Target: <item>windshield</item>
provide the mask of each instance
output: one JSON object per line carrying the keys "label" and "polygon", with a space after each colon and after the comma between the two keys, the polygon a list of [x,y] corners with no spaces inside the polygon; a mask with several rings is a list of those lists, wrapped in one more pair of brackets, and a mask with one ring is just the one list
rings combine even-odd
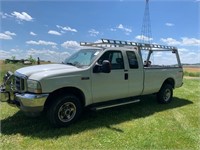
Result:
{"label": "windshield", "polygon": [[81,50],[75,53],[66,59],[64,63],[70,65],[71,65],[82,68],[84,67],[88,67],[91,63],[92,64],[95,59],[102,50],[103,49],[81,49]]}

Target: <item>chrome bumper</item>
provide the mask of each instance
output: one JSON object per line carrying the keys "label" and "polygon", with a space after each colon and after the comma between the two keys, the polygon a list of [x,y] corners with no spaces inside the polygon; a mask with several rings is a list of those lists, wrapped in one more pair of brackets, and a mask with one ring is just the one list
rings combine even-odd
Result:
{"label": "chrome bumper", "polygon": [[41,112],[43,110],[45,102],[49,94],[26,94],[28,93],[23,94],[15,93],[14,95],[14,99],[12,100],[9,92],[3,91],[5,90],[0,89],[0,101],[2,102],[6,102],[10,105],[15,107],[15,106],[19,108],[21,110],[25,112]]}
{"label": "chrome bumper", "polygon": [[49,94],[20,94],[16,93],[15,96],[15,101],[19,103],[18,104],[17,106],[23,111],[28,112],[39,112],[43,111],[44,105],[47,98]]}

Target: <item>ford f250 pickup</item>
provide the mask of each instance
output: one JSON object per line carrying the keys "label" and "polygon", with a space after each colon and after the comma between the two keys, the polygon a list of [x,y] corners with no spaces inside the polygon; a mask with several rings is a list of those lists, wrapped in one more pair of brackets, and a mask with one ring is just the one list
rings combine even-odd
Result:
{"label": "ford f250 pickup", "polygon": [[[97,110],[136,102],[140,101],[139,96],[151,94],[156,94],[158,102],[163,103],[167,103],[171,102],[173,95],[173,89],[181,87],[183,83],[183,71],[178,52],[177,47],[153,44],[149,44],[123,41],[106,39],[102,39],[101,42],[95,43],[81,42],[80,46],[85,47],[69,57],[61,64],[52,64],[31,66],[22,68],[15,71],[14,73],[8,72],[4,75],[3,83],[0,88],[0,100],[13,106],[17,106],[21,110],[29,114],[37,114],[45,111],[51,124],[58,127],[67,126],[75,121],[81,115],[83,108],[88,107]],[[176,57],[176,64],[168,66],[162,65],[151,65],[150,58],[154,52],[168,51]],[[143,60],[142,55],[142,50],[147,51],[147,57]]]}

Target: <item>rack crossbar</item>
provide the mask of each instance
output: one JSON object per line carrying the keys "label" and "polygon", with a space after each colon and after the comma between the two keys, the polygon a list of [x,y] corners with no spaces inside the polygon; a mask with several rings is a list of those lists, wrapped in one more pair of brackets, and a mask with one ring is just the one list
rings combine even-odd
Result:
{"label": "rack crossbar", "polygon": [[177,48],[173,46],[168,46],[164,45],[154,44],[141,43],[135,42],[123,41],[117,40],[105,39],[101,39],[101,42],[93,43],[85,42],[81,42],[80,45],[82,46],[86,46],[103,47],[117,47],[132,46],[136,46],[143,50],[150,50],[154,49],[163,50],[177,50]]}

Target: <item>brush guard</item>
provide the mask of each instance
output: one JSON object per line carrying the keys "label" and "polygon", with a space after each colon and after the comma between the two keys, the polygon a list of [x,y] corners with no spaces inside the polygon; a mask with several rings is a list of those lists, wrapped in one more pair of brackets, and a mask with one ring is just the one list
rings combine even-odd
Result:
{"label": "brush guard", "polygon": [[4,75],[3,79],[3,83],[4,84],[0,85],[0,101],[2,102],[6,102],[13,106],[18,106],[19,104],[18,102],[14,100],[15,89],[14,86],[14,74],[10,71],[9,71]]}

